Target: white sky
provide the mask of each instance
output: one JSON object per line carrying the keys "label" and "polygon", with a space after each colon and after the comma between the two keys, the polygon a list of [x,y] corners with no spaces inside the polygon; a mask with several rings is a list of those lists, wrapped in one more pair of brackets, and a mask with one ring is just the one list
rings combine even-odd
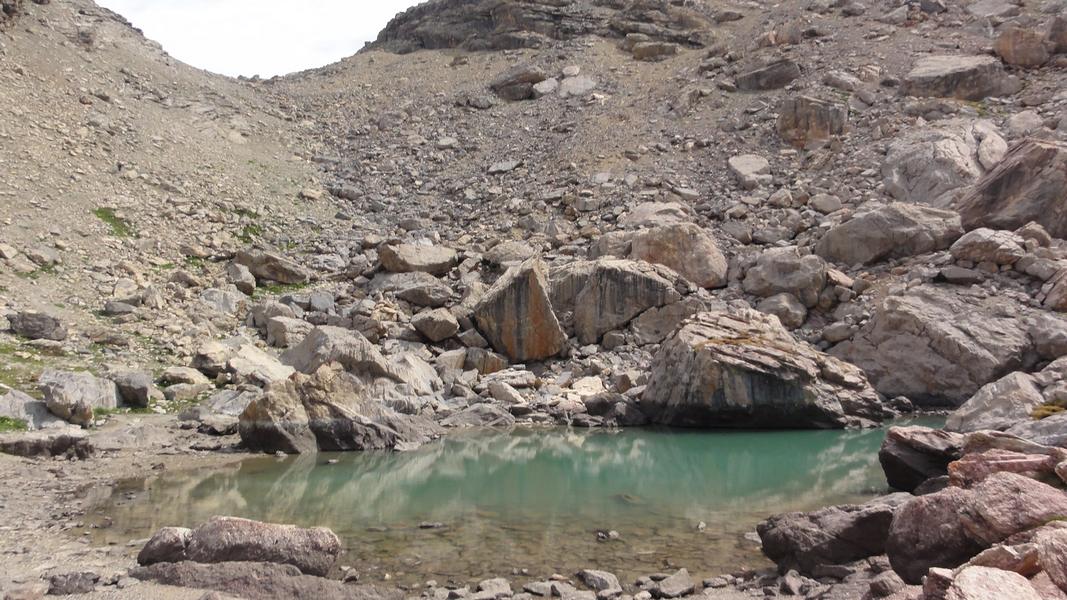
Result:
{"label": "white sky", "polygon": [[149,38],[160,43],[170,55],[193,66],[222,74],[269,77],[326,65],[353,54],[367,42],[376,38],[378,33],[396,13],[421,2],[417,0],[246,0],[96,0],[99,4],[122,15]]}

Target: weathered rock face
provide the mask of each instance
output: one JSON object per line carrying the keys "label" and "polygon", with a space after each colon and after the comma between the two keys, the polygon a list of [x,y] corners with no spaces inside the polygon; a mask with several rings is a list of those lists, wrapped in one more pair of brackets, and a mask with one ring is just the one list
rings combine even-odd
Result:
{"label": "weathered rock face", "polygon": [[336,451],[379,449],[392,449],[400,445],[411,447],[424,443],[439,432],[438,428],[426,417],[401,414],[390,408],[377,397],[375,386],[337,368],[323,366],[309,376],[298,374],[288,380],[274,382],[267,387],[262,397],[252,401],[240,416],[239,431],[243,444],[250,449],[263,452],[309,453],[317,450]]}
{"label": "weathered rock face", "polygon": [[423,272],[438,276],[447,274],[455,264],[458,258],[456,251],[450,248],[438,246],[424,246],[409,244],[398,244],[394,245],[383,245],[378,249],[380,261],[385,269],[394,273]]}
{"label": "weathered rock face", "polygon": [[981,227],[1014,230],[1032,221],[1040,224],[1055,238],[1067,238],[1067,212],[1062,209],[1067,199],[1067,143],[1030,139],[1025,139],[1013,145],[1003,160],[990,172],[980,179],[971,192],[961,198],[958,205],[966,229]]}
{"label": "weathered rock face", "polygon": [[947,572],[946,576],[951,575],[951,581],[946,581],[942,589],[940,581],[928,583],[924,588],[923,600],[977,600],[985,598],[996,598],[1000,600],[1042,600],[1043,597],[1025,577],[1017,573],[997,568],[977,566],[969,566],[956,573]]}
{"label": "weathered rock face", "polygon": [[620,232],[614,236],[603,236],[594,250],[595,258],[602,256],[614,256],[620,258],[629,258],[666,266],[698,286],[705,288],[717,288],[725,285],[728,266],[726,260],[713,239],[705,230],[692,223],[681,223],[632,232]]}
{"label": "weathered rock face", "polygon": [[639,33],[652,40],[701,46],[712,24],[697,11],[663,0],[656,0],[634,3],[607,3],[582,0],[563,2],[556,0],[436,0],[421,4],[398,15],[388,24],[371,47],[403,53],[421,49],[460,48],[471,50],[507,49],[542,46],[550,40],[565,40],[589,34],[613,38]]}
{"label": "weathered rock face", "polygon": [[116,408],[119,402],[119,394],[116,385],[110,380],[98,378],[87,372],[67,372],[52,370],[45,370],[40,377],[38,384],[49,410],[55,415],[71,423],[79,425],[89,425],[93,419],[93,408],[111,409]]}
{"label": "weathered rock face", "polygon": [[947,475],[949,463],[959,458],[962,452],[963,436],[959,434],[922,427],[891,427],[888,432],[879,452],[879,460],[891,488],[913,493],[923,482],[933,478]]}
{"label": "weathered rock face", "polygon": [[62,341],[66,339],[68,334],[68,329],[58,318],[47,314],[33,311],[22,311],[9,318],[11,329],[17,335],[33,340],[41,339],[57,341]]}
{"label": "weathered rock face", "polygon": [[1046,63],[1051,58],[1045,36],[1035,28],[1029,27],[1008,26],[1001,31],[994,43],[994,52],[1007,64],[1024,67],[1038,67]]}
{"label": "weathered rock face", "polygon": [[241,250],[236,255],[235,262],[246,267],[257,280],[276,282],[282,284],[297,284],[306,283],[309,279],[309,273],[302,266],[283,256],[268,252]]}
{"label": "weathered rock face", "polygon": [[939,492],[919,497],[899,508],[893,519],[886,543],[886,550],[894,570],[907,582],[915,584],[921,582],[922,578],[931,567],[955,567],[962,564],[982,550],[983,546],[970,538],[960,522],[957,511],[973,498],[973,492],[959,488],[951,487]]}
{"label": "weathered rock face", "polygon": [[985,168],[992,168],[1006,153],[1007,145],[990,123],[982,121],[973,122],[957,120],[951,120],[939,125],[912,129],[891,143],[882,167],[882,174],[887,192],[901,202],[928,204],[946,208],[957,190],[976,181],[983,173]]}
{"label": "weathered rock face", "polygon": [[980,100],[986,97],[1012,93],[1013,86],[1004,73],[1000,62],[993,56],[964,56],[940,55],[921,58],[905,77],[902,92],[907,95],[925,97],[947,97],[968,100]]}
{"label": "weathered rock face", "polygon": [[984,386],[953,413],[949,417],[945,427],[950,431],[967,432],[982,430],[1005,430],[1019,422],[1028,420],[1034,409],[1043,404],[1045,400],[1036,384],[1033,376],[1020,372],[1014,372]]}
{"label": "weathered rock face", "polygon": [[779,108],[776,129],[782,139],[796,146],[802,146],[812,141],[825,140],[845,133],[848,123],[848,106],[807,96],[797,96],[784,99]]}
{"label": "weathered rock face", "polygon": [[327,575],[341,552],[340,540],[331,530],[323,528],[304,529],[291,525],[269,524],[236,517],[216,517],[192,530],[173,528],[164,528],[157,532],[138,556],[139,565],[180,562],[186,560],[207,564],[223,562],[261,562],[292,565],[305,574],[321,576]]}
{"label": "weathered rock face", "polygon": [[777,248],[766,251],[759,256],[755,265],[749,269],[743,282],[743,289],[747,292],[758,296],[767,297],[781,293],[789,293],[795,296],[807,307],[815,307],[819,295],[826,283],[827,269],[825,261],[817,255],[800,256],[794,248]]}
{"label": "weathered rock face", "polygon": [[600,259],[595,261],[575,262],[552,270],[550,274],[551,304],[564,328],[573,330],[582,344],[598,343],[605,333],[624,327],[633,319],[650,309],[665,306],[681,300],[683,294],[678,290],[688,290],[686,285],[671,269],[639,261]]}
{"label": "weathered rock face", "polygon": [[777,564],[782,573],[794,568],[803,574],[812,575],[820,565],[843,564],[885,553],[885,543],[896,508],[913,498],[907,494],[896,494],[872,500],[864,504],[833,506],[806,513],[799,512],[777,515],[757,525],[764,553]]}
{"label": "weathered rock face", "polygon": [[820,240],[816,247],[817,254],[827,260],[848,265],[870,264],[893,258],[901,258],[946,249],[963,234],[960,218],[955,212],[897,202],[860,212],[847,221],[830,229]]}
{"label": "weathered rock face", "polygon": [[980,551],[1019,533],[1067,515],[1067,494],[1044,483],[1013,473],[994,473],[970,489],[950,487],[938,492],[916,498],[898,509],[893,519],[886,545],[887,554],[895,571],[908,583],[918,583],[931,567],[954,568],[966,562]]}
{"label": "weathered rock face", "polygon": [[1013,371],[1025,370],[1037,361],[1032,340],[1022,319],[1017,319],[1020,307],[997,298],[974,299],[956,289],[924,284],[901,295],[887,297],[878,305],[872,318],[851,341],[842,342],[831,350],[831,354],[861,367],[879,392],[891,397],[902,395],[925,405],[958,405],[975,393],[981,386]]}
{"label": "weathered rock face", "polygon": [[544,264],[538,259],[532,259],[519,266],[510,268],[492,286],[474,308],[474,317],[479,330],[495,349],[515,361],[540,360],[554,356],[562,350],[567,337],[558,321],[549,296],[549,287]]}
{"label": "weathered rock face", "polygon": [[692,427],[844,427],[852,416],[879,417],[880,400],[859,370],[795,340],[775,318],[750,309],[729,309],[724,311],[701,313],[689,319],[663,345],[653,360],[651,374],[640,406],[654,423]]}

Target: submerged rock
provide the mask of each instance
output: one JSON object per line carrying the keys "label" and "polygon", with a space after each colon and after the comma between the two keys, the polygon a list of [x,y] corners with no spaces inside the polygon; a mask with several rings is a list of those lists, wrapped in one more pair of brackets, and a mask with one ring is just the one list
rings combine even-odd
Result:
{"label": "submerged rock", "polygon": [[888,415],[860,369],[822,353],[792,337],[775,318],[751,309],[729,309],[721,311],[701,313],[687,320],[663,345],[653,360],[651,375],[641,402],[641,409],[656,423],[692,427],[842,427],[857,420],[852,417],[879,418]]}

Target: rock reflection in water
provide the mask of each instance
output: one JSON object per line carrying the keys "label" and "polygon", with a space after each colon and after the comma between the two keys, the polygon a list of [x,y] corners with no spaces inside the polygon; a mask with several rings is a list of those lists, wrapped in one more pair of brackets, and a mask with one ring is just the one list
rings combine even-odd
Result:
{"label": "rock reflection in water", "polygon": [[[350,554],[343,560],[371,578],[390,573],[400,581],[465,581],[526,568],[534,578],[584,567],[608,569],[626,578],[681,565],[703,576],[764,563],[754,542],[745,538],[759,520],[773,513],[862,499],[886,489],[875,455],[884,431],[704,432],[629,430],[620,432],[520,431],[509,433],[477,431],[456,435],[409,453],[375,452],[283,458],[264,457],[213,470],[176,473],[122,485],[96,512],[113,518],[114,526],[101,532],[105,541],[125,542],[167,525],[195,525],[215,515],[236,515],[268,521],[332,527],[345,541]],[[598,542],[596,531],[618,530],[620,539]]]}

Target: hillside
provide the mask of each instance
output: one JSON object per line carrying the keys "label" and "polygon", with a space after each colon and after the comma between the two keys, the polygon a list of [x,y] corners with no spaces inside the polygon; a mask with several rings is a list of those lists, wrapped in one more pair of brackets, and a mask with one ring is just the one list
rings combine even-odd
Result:
{"label": "hillside", "polygon": [[[766,563],[721,580],[709,572],[706,598],[735,598],[792,589],[809,598],[983,598],[965,595],[976,554],[1054,517],[1067,495],[1067,4],[929,0],[877,4],[857,0],[786,0],[777,4],[715,0],[431,0],[396,16],[369,47],[344,61],[275,79],[231,79],[190,67],[90,0],[3,2],[0,14],[0,460],[14,485],[0,492],[0,504],[14,516],[0,547],[0,590],[53,575],[52,561],[81,559],[69,536],[112,526],[95,520],[93,487],[111,489],[119,479],[204,464],[216,469],[250,453],[312,454],[318,451],[409,450],[468,427],[557,427],[610,431],[644,424],[699,429],[866,429],[926,409],[948,415],[946,428],[899,427],[890,429],[879,458],[890,490],[860,506],[773,517],[758,526]],[[250,597],[282,597],[291,586],[337,597],[393,597],[392,579],[370,574],[358,586],[270,574]],[[959,524],[949,550],[924,537],[936,524],[1023,496],[1032,502],[988,514],[1024,514],[1029,522]],[[180,572],[141,561],[144,586],[168,583],[238,593],[202,573]],[[680,597],[694,591],[688,573],[622,583],[635,594]],[[130,546],[87,549],[97,572],[127,580]],[[1048,560],[1021,573],[1022,584],[1054,599],[1065,587]],[[140,597],[101,582],[97,594]],[[939,590],[918,589],[922,576],[941,577]],[[831,531],[829,541],[809,543],[808,531]],[[224,573],[218,580],[242,580],[248,573]]]}

